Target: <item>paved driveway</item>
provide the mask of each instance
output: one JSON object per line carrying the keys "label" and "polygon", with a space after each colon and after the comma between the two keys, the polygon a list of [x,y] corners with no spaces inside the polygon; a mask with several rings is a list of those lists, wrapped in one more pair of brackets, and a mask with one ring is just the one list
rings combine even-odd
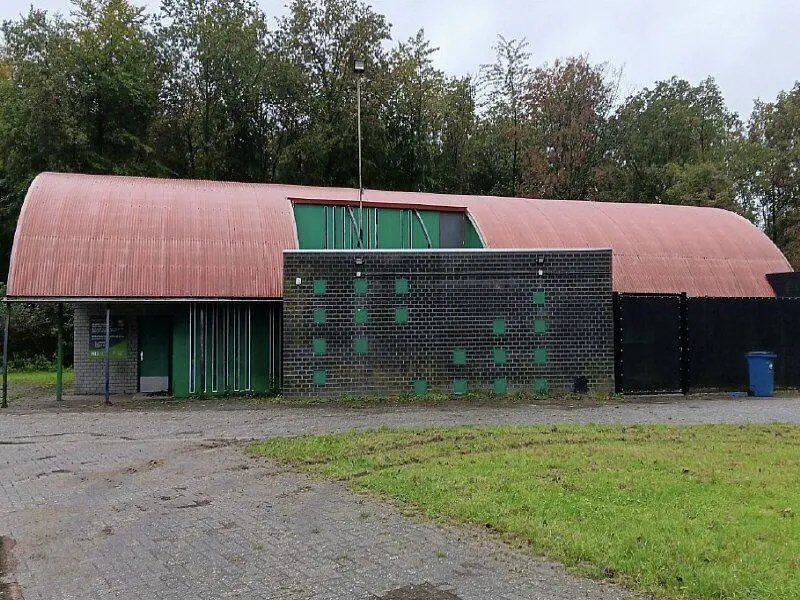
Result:
{"label": "paved driveway", "polygon": [[375,426],[448,425],[471,423],[616,422],[800,422],[800,401],[791,399],[699,400],[571,408],[525,406],[489,407],[464,406],[351,409],[234,406],[215,403],[184,404],[181,408],[137,410],[135,404],[111,408],[34,409],[24,404],[0,413],[0,537],[0,577],[6,571],[0,599],[112,598],[184,599],[203,598],[426,598],[432,600],[494,598],[623,598],[626,593],[612,585],[574,578],[557,565],[514,551],[483,532],[419,522],[382,503],[354,495],[339,485],[297,475],[268,460],[244,455],[244,439]]}

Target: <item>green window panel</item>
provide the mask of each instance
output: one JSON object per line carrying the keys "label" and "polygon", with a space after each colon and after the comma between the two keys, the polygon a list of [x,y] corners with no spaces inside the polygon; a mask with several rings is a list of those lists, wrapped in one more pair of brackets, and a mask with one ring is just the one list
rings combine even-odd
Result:
{"label": "green window panel", "polygon": [[429,391],[429,386],[427,380],[423,379],[415,380],[413,384],[414,392],[417,395],[424,395]]}
{"label": "green window panel", "polygon": [[453,392],[458,395],[466,394],[468,389],[468,383],[467,379],[454,379],[453,384]]}
{"label": "green window panel", "polygon": [[467,354],[465,350],[454,350],[452,353],[452,360],[454,364],[459,365],[467,365]]}
{"label": "green window panel", "polygon": [[405,295],[409,293],[409,281],[404,278],[395,278],[395,294],[400,295]]}
{"label": "green window panel", "polygon": [[362,296],[366,295],[368,287],[368,283],[366,279],[361,278],[354,280],[353,286],[355,295]]}
{"label": "green window panel", "polygon": [[323,308],[313,308],[313,321],[315,325],[324,325],[327,321],[327,310]]}
{"label": "green window panel", "polygon": [[358,307],[360,308],[356,308],[354,317],[355,323],[360,324],[366,324],[368,321],[368,313],[367,309],[363,307]]}
{"label": "green window panel", "polygon": [[495,364],[506,364],[507,360],[507,351],[503,348],[493,348],[493,360]]}
{"label": "green window panel", "polygon": [[367,354],[368,350],[368,341],[366,337],[358,337],[354,339],[353,345],[354,353],[361,355]]}
{"label": "green window panel", "polygon": [[325,338],[313,338],[312,343],[312,350],[313,354],[318,355],[325,355],[327,352],[327,344]]}
{"label": "green window panel", "polygon": [[541,290],[533,292],[532,300],[534,305],[544,305],[546,300],[545,296],[545,292]]}
{"label": "green window panel", "polygon": [[325,279],[314,279],[313,284],[313,292],[315,296],[321,296],[327,294],[327,283]]}
{"label": "green window panel", "polygon": [[541,319],[536,319],[534,322],[534,332],[538,334],[542,334],[547,332],[548,328],[548,321]]}
{"label": "green window panel", "polygon": [[409,318],[409,309],[406,307],[399,307],[395,309],[395,316],[394,318],[396,323],[403,324],[407,323]]}
{"label": "green window panel", "polygon": [[534,351],[534,363],[538,365],[542,365],[547,363],[548,359],[548,350],[545,348],[536,348]]}
{"label": "green window panel", "polygon": [[315,385],[324,385],[327,381],[327,371],[323,369],[320,369],[313,372],[312,380]]}
{"label": "green window panel", "polygon": [[501,394],[506,393],[507,389],[507,378],[501,377],[503,378],[495,378],[493,388],[495,394],[496,393]]}
{"label": "green window panel", "polygon": [[505,320],[494,320],[492,327],[493,334],[497,335],[506,333],[507,329]]}
{"label": "green window panel", "polygon": [[534,391],[537,393],[545,393],[549,391],[549,384],[547,380],[542,378],[536,378],[534,381]]}

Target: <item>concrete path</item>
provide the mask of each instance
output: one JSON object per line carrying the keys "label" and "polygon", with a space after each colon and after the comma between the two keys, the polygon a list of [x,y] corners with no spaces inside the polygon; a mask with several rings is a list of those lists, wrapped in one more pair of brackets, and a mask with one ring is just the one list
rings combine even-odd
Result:
{"label": "concrete path", "polygon": [[0,413],[0,582],[0,598],[32,600],[110,598],[138,599],[237,598],[397,598],[437,600],[503,598],[625,598],[626,592],[612,585],[575,578],[558,565],[514,551],[482,531],[438,526],[409,518],[388,505],[352,494],[340,485],[316,480],[288,471],[272,461],[244,455],[244,439],[345,430],[355,427],[558,422],[800,422],[800,399],[682,400],[659,403],[575,407],[503,406],[384,407],[359,410],[278,406],[258,407],[217,403],[185,403],[171,410],[150,403],[145,411],[130,403],[108,409],[90,405],[55,410],[22,405]]}

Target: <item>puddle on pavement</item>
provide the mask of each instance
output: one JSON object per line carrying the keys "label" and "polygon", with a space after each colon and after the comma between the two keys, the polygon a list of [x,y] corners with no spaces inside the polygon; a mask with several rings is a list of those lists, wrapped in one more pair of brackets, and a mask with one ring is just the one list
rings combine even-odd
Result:
{"label": "puddle on pavement", "polygon": [[417,585],[410,585],[391,590],[382,596],[376,596],[377,600],[462,600],[451,592],[440,589],[428,583],[424,583]]}
{"label": "puddle on pavement", "polygon": [[11,552],[15,544],[14,540],[7,536],[0,536],[0,600],[22,600],[23,598],[21,591],[17,583],[6,581],[6,577],[11,571],[14,566],[13,556]]}

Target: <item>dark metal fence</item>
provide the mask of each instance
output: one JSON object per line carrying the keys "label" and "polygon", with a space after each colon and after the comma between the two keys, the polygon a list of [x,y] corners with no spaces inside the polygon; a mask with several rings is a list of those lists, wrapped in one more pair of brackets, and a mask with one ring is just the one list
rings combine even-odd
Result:
{"label": "dark metal fence", "polygon": [[615,371],[617,392],[627,393],[687,392],[692,390],[747,390],[748,380],[745,353],[755,350],[768,350],[776,353],[775,374],[777,387],[800,387],[800,298],[688,298],[683,295],[615,294],[614,303],[615,335]]}

